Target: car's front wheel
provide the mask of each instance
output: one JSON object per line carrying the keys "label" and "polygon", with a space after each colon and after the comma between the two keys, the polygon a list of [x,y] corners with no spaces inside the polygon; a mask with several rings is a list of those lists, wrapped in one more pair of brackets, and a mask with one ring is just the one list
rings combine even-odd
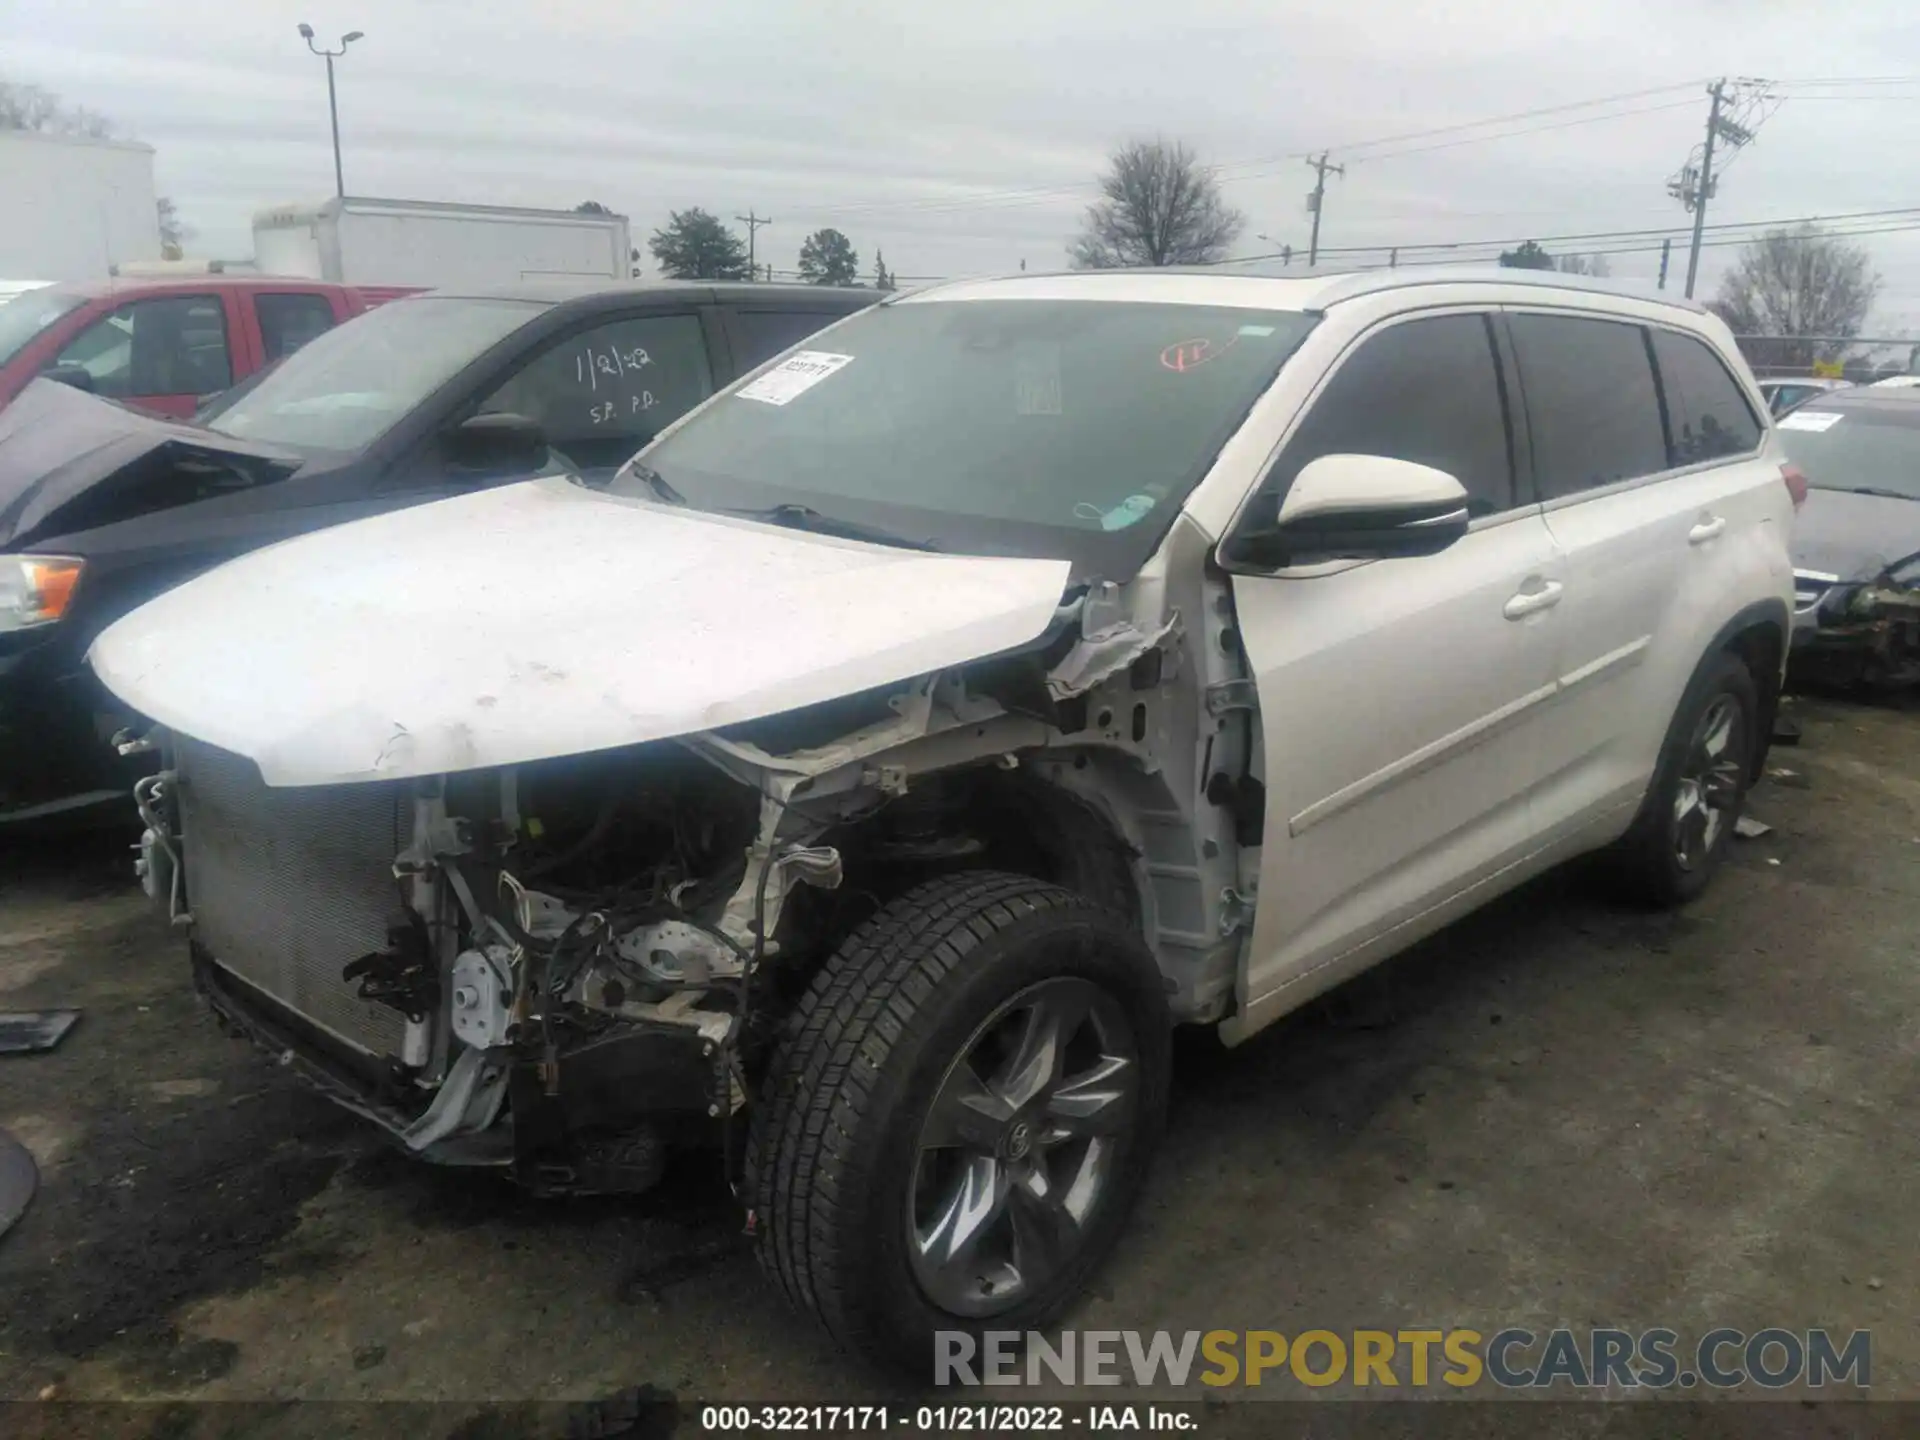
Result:
{"label": "car's front wheel", "polygon": [[1032,1330],[1058,1317],[1117,1241],[1162,1128],[1167,1088],[1169,1024],[1160,975],[1137,934],[1120,918],[1069,891],[1021,876],[973,872],[933,881],[888,904],[832,956],[791,1019],[755,1114],[751,1183],[763,1265],[796,1304],[814,1313],[841,1344],[926,1372],[938,1331]]}

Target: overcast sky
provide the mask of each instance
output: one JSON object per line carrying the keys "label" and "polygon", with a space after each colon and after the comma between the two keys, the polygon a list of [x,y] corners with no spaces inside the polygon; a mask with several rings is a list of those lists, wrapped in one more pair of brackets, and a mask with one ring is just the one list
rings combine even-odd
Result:
{"label": "overcast sky", "polygon": [[[295,34],[301,19],[327,37],[365,29],[338,70],[348,193],[561,208],[592,198],[632,217],[637,245],[677,207],[774,217],[759,233],[760,258],[788,268],[805,233],[831,223],[849,234],[869,272],[876,246],[897,274],[921,278],[1059,266],[1107,149],[1132,135],[1179,137],[1222,170],[1230,200],[1249,216],[1241,253],[1307,243],[1305,151],[1349,147],[1347,176],[1331,180],[1321,244],[1330,248],[1670,227],[1678,250],[1690,222],[1665,185],[1702,135],[1706,77],[1723,74],[1849,83],[1794,87],[1727,174],[1708,220],[1742,221],[1920,206],[1919,84],[1854,84],[1857,77],[1920,76],[1920,3],[1860,0],[1832,8],[1754,0],[1625,0],[1582,6],[1243,0],[974,0],[965,4],[709,0],[702,5],[446,0],[175,0],[155,6],[0,0],[1,75],[51,88],[156,146],[160,190],[175,197],[199,255],[249,255],[251,213],[267,203],[323,200],[333,189],[323,68]],[[1920,326],[1920,231],[1864,237],[1886,281],[1879,326]],[[1554,126],[1500,139],[1465,130],[1361,150],[1358,143],[1629,93],[1597,111],[1560,111],[1495,129]],[[1615,275],[1652,278],[1657,254],[1615,255]],[[1703,295],[1733,251],[1704,252]]]}

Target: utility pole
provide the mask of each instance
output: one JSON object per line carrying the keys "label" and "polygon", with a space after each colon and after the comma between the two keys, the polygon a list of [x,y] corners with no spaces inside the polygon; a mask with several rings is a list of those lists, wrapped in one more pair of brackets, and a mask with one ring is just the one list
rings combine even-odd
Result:
{"label": "utility pole", "polygon": [[1344,166],[1329,164],[1329,152],[1324,151],[1318,159],[1308,159],[1306,163],[1316,171],[1316,183],[1308,198],[1308,209],[1312,217],[1312,222],[1308,264],[1310,269],[1317,264],[1318,247],[1327,173],[1331,170],[1335,175],[1344,176]]}
{"label": "utility pole", "polygon": [[1671,247],[1671,238],[1664,238],[1662,244],[1658,283],[1657,288],[1664,290],[1668,276]]}
{"label": "utility pole", "polygon": [[1689,300],[1693,297],[1702,242],[1707,202],[1713,190],[1712,170],[1715,144],[1719,127],[1725,81],[1715,81],[1709,92],[1712,97],[1694,206],[1694,225],[1684,293]]}
{"label": "utility pole", "polygon": [[[1717,192],[1718,177],[1714,169],[1717,144],[1724,144],[1731,152],[1747,145],[1777,101],[1765,80],[1743,79],[1730,83],[1723,77],[1708,87],[1711,103],[1704,140],[1698,150],[1698,164],[1692,158],[1668,184],[1669,191],[1694,216],[1684,293],[1688,299],[1694,296],[1708,202]],[[1737,120],[1725,113],[1736,105],[1741,118]]]}
{"label": "utility pole", "polygon": [[749,278],[758,279],[759,272],[755,262],[757,230],[762,226],[772,223],[769,217],[759,217],[751,208],[747,217],[736,216],[736,220],[748,226],[749,230]]}

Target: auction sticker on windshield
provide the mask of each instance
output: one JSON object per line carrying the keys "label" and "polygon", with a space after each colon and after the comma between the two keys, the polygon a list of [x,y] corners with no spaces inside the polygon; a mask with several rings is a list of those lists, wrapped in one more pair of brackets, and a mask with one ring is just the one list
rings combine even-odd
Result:
{"label": "auction sticker on windshield", "polygon": [[737,397],[784,406],[852,361],[854,356],[808,350],[791,356],[736,392]]}
{"label": "auction sticker on windshield", "polygon": [[1845,416],[1839,412],[1811,411],[1792,411],[1777,421],[1777,429],[1817,432],[1824,432],[1842,420]]}

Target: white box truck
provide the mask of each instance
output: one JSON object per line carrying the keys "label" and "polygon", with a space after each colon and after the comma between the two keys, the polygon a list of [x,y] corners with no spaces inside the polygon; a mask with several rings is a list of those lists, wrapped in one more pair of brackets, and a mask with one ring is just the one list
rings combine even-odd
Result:
{"label": "white box truck", "polygon": [[159,260],[161,250],[152,146],[139,143],[60,136],[17,130],[0,130],[0,280],[50,282],[107,279],[118,264]]}
{"label": "white box truck", "polygon": [[260,211],[254,219],[255,263],[260,273],[366,286],[429,287],[506,284],[553,277],[626,278],[631,274],[629,226],[624,216],[579,212],[346,197],[315,206],[284,206]]}

